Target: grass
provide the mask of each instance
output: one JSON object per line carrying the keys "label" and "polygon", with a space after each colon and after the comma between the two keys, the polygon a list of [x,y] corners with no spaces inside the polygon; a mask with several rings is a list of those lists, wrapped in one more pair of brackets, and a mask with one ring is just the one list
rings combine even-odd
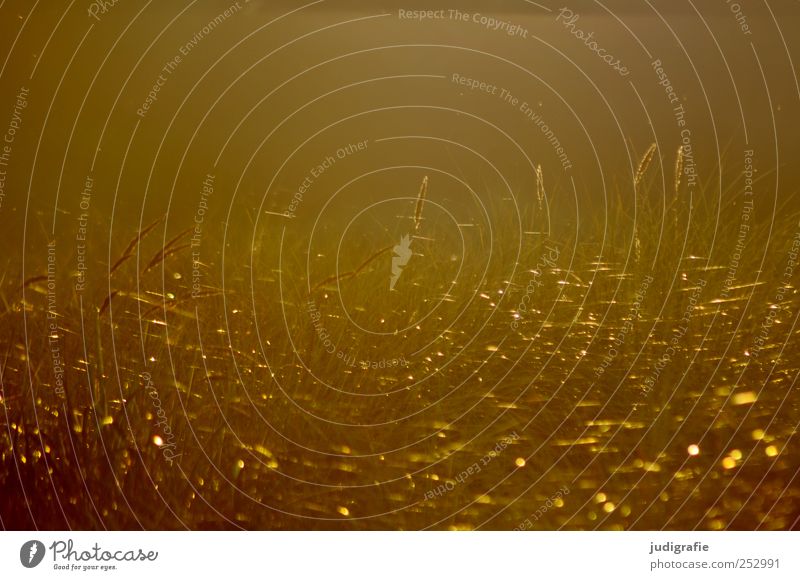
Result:
{"label": "grass", "polygon": [[[253,235],[229,232],[226,259],[210,250],[225,232],[208,230],[203,241],[203,288],[193,298],[190,229],[163,216],[98,257],[89,289],[79,294],[68,266],[57,268],[57,344],[64,363],[63,395],[56,391],[47,307],[47,276],[3,277],[0,341],[3,432],[0,513],[5,528],[137,529],[274,528],[283,529],[514,528],[564,485],[570,493],[536,523],[541,528],[796,527],[798,493],[790,481],[798,467],[795,438],[797,335],[792,323],[800,306],[792,277],[779,318],[757,358],[746,356],[771,309],[799,217],[784,203],[769,231],[768,204],[760,201],[730,296],[719,298],[741,221],[739,183],[715,197],[713,181],[689,191],[680,179],[683,157],[672,160],[651,147],[608,205],[614,210],[579,224],[578,237],[560,227],[574,208],[556,191],[545,192],[543,171],[537,168],[536,192],[518,193],[523,215],[516,216],[509,201],[486,199],[494,236],[490,244],[487,222],[463,228],[463,247],[453,245],[452,225],[426,206],[437,199],[437,180],[426,178],[395,231],[379,228],[355,232],[355,250],[337,254],[334,223],[310,257],[299,236],[266,245],[250,260]],[[706,282],[685,332],[651,391],[643,383],[671,340],[700,278]],[[407,232],[414,233],[413,253],[393,293],[388,291],[391,248]],[[425,493],[477,464],[482,468],[439,498],[425,499]],[[529,281],[535,277],[532,306],[511,330]],[[645,277],[654,279],[636,316],[631,314],[636,293]],[[394,360],[402,354],[410,365],[372,370],[359,363]],[[486,454],[514,431],[521,436],[484,466]],[[555,244],[560,254],[555,267],[537,268],[542,254]],[[618,352],[600,379],[592,372],[615,344]],[[169,464],[165,444],[172,440],[180,458]],[[703,450],[695,459],[686,455],[690,442]],[[309,299],[320,316],[315,328],[309,313]],[[722,467],[735,450],[735,469]],[[335,348],[327,353],[320,327]],[[624,344],[614,341],[628,327]]]}

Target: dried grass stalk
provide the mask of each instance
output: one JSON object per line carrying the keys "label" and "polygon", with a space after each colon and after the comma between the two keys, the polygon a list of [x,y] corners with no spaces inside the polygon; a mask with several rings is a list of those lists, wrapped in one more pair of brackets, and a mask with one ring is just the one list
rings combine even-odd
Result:
{"label": "dried grass stalk", "polygon": [[114,290],[108,295],[98,310],[98,316],[102,316],[105,311],[109,306],[114,297],[119,294],[119,290]]}
{"label": "dried grass stalk", "polygon": [[192,225],[175,236],[160,249],[153,257],[147,265],[142,271],[142,275],[162,262],[169,256],[177,252],[190,246],[190,243],[173,249],[173,246],[181,239],[189,234],[194,228]]}
{"label": "dried grass stalk", "polygon": [[359,267],[354,270],[343,273],[339,275],[333,275],[317,283],[312,289],[313,292],[324,285],[332,282],[336,282],[356,276],[360,273],[370,264],[382,255],[393,248],[394,246],[390,245],[379,250],[364,261]]}
{"label": "dried grass stalk", "polygon": [[166,214],[156,220],[137,234],[129,243],[118,260],[114,264],[110,270],[110,274],[114,272],[120,265],[133,255],[133,251],[144,237],[154,229],[156,225],[162,221],[166,216]]}
{"label": "dried grass stalk", "polygon": [[32,285],[38,282],[47,280],[47,275],[37,275],[27,279],[23,283],[23,288],[27,288]]}

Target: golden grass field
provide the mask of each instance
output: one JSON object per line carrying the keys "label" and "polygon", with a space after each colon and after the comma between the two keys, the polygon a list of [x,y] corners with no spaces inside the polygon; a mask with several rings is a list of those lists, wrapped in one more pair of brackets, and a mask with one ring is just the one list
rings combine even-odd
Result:
{"label": "golden grass field", "polygon": [[[773,225],[753,222],[735,279],[727,279],[743,205],[686,193],[678,158],[650,147],[604,217],[588,216],[577,239],[560,230],[564,192],[549,191],[540,169],[537,191],[519,193],[523,211],[518,215],[500,201],[488,207],[492,226],[462,227],[461,255],[451,254],[453,229],[435,209],[440,178],[432,174],[418,190],[411,180],[396,231],[360,226],[346,252],[333,250],[345,238],[320,228],[317,254],[290,230],[243,223],[240,230],[207,231],[208,238],[225,237],[227,251],[192,260],[191,225],[162,217],[139,230],[119,222],[97,276],[79,293],[72,268],[32,275],[20,285],[12,262],[3,281],[0,345],[4,431],[1,439],[3,494],[0,504],[4,527],[91,529],[595,529],[784,529],[798,526],[797,394],[798,350],[796,274],[784,275],[800,229],[797,211],[777,210]],[[391,248],[404,232],[411,232],[413,254],[390,292]],[[48,309],[49,284],[56,288],[57,309]],[[192,273],[204,269],[200,287]]]}

